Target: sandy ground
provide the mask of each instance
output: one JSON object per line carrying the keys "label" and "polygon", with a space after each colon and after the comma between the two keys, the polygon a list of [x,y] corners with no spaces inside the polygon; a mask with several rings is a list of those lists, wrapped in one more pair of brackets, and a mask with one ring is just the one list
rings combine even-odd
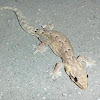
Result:
{"label": "sandy ground", "polygon": [[12,11],[7,10],[3,11],[0,11],[0,100],[100,100],[100,0],[0,0],[0,6],[8,6],[15,7],[19,8],[26,17],[26,18],[31,24],[37,28],[40,28],[42,24],[43,25],[49,22],[54,24],[54,29],[61,32],[65,34],[69,39],[70,40],[75,52],[75,56],[82,54],[96,61],[96,64],[92,67],[85,67],[86,70],[89,76],[88,80],[89,86],[87,90],[82,90],[75,85],[69,78],[66,74],[64,70],[62,68],[62,76],[55,80],[52,80],[50,75],[49,75],[53,70],[54,67],[57,62],[61,62],[61,59],[53,54],[51,50],[48,47],[48,50],[42,55],[39,53],[35,55],[33,55],[35,45],[37,45],[40,43],[37,38],[28,34],[24,31],[22,29],[19,24],[15,15]]}

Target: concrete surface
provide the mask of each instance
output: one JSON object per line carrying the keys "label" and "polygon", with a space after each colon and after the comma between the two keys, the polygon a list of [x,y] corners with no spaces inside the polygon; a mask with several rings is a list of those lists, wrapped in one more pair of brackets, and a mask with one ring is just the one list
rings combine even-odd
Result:
{"label": "concrete surface", "polygon": [[89,84],[89,86],[87,90],[82,90],[75,85],[69,78],[64,71],[63,69],[62,72],[62,76],[55,80],[52,80],[49,74],[51,72],[52,72],[54,67],[56,63],[61,61],[61,59],[53,54],[51,50],[48,47],[48,51],[46,51],[42,56],[39,52],[37,55],[33,55],[34,49],[34,45],[38,45],[39,43],[38,39],[35,37],[28,34],[24,31],[23,31],[18,23],[17,19],[15,15],[12,11],[7,10],[3,11],[0,11],[0,100],[100,100],[100,0],[0,0],[0,6],[8,6],[15,7],[19,8],[26,17],[26,18],[31,24],[37,28],[40,28],[42,24],[43,25],[49,22],[54,24],[54,29],[58,31],[62,32],[68,37],[71,42],[75,52],[75,56],[82,54],[96,61],[96,65],[92,67],[85,67],[86,70],[89,76],[88,80]]}

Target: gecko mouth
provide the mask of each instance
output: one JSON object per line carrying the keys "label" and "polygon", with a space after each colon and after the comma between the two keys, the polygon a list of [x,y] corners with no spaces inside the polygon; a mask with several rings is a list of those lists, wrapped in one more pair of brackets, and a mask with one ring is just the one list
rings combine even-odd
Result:
{"label": "gecko mouth", "polygon": [[84,90],[86,90],[88,86],[89,85],[82,86],[79,82],[75,83],[77,82],[74,82],[78,87]]}
{"label": "gecko mouth", "polygon": [[69,77],[78,87],[84,90],[86,90],[88,86],[87,84],[85,85],[81,85],[78,81],[77,77],[73,77],[70,73]]}

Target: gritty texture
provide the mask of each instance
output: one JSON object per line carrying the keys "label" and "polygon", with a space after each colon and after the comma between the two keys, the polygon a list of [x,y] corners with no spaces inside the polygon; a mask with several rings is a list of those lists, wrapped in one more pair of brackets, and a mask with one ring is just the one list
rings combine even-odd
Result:
{"label": "gritty texture", "polygon": [[75,52],[75,55],[82,54],[83,54],[95,60],[96,61],[96,65],[95,66],[91,68],[86,67],[87,72],[89,76],[88,81],[89,81],[89,85],[88,90],[84,91],[80,89],[71,82],[64,72],[64,70],[61,72],[63,73],[62,77],[61,77],[54,81],[53,82],[49,74],[52,70],[54,66],[55,62],[57,62],[61,61],[60,59],[53,54],[51,50],[47,49],[49,50],[44,55],[38,54],[34,56],[32,53],[34,48],[34,43],[36,46],[39,42],[35,37],[28,34],[21,29],[17,21],[16,16],[12,12],[4,11],[0,11],[0,16],[1,14],[0,21],[0,75],[0,99],[3,100],[12,100],[10,99],[17,100],[44,100],[42,99],[49,100],[67,100],[65,99],[74,100],[85,100],[83,99],[90,100],[99,100],[100,98],[99,91],[100,93],[100,82],[99,78],[100,74],[100,67],[99,69],[100,64],[99,59],[100,61],[100,44],[99,46],[100,40],[100,9],[99,4],[100,6],[100,1],[98,0],[95,1],[91,0],[86,1],[84,0],[79,1],[77,0],[72,1],[68,0],[64,0],[62,1],[58,0],[54,1],[47,1],[29,0],[31,1],[23,0],[14,0],[16,1],[9,0],[9,2],[2,0],[0,2],[0,6],[10,6],[19,8],[21,10],[32,25],[38,27],[42,25],[43,24],[50,22],[54,24],[56,30],[63,32],[70,40]]}

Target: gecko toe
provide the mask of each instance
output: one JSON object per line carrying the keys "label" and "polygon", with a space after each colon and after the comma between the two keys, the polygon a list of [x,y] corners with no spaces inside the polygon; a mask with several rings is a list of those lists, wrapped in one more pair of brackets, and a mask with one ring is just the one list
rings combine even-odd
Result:
{"label": "gecko toe", "polygon": [[55,79],[61,76],[62,76],[62,72],[57,72],[59,73],[54,74],[56,73],[50,73],[50,74],[53,80],[54,79]]}

